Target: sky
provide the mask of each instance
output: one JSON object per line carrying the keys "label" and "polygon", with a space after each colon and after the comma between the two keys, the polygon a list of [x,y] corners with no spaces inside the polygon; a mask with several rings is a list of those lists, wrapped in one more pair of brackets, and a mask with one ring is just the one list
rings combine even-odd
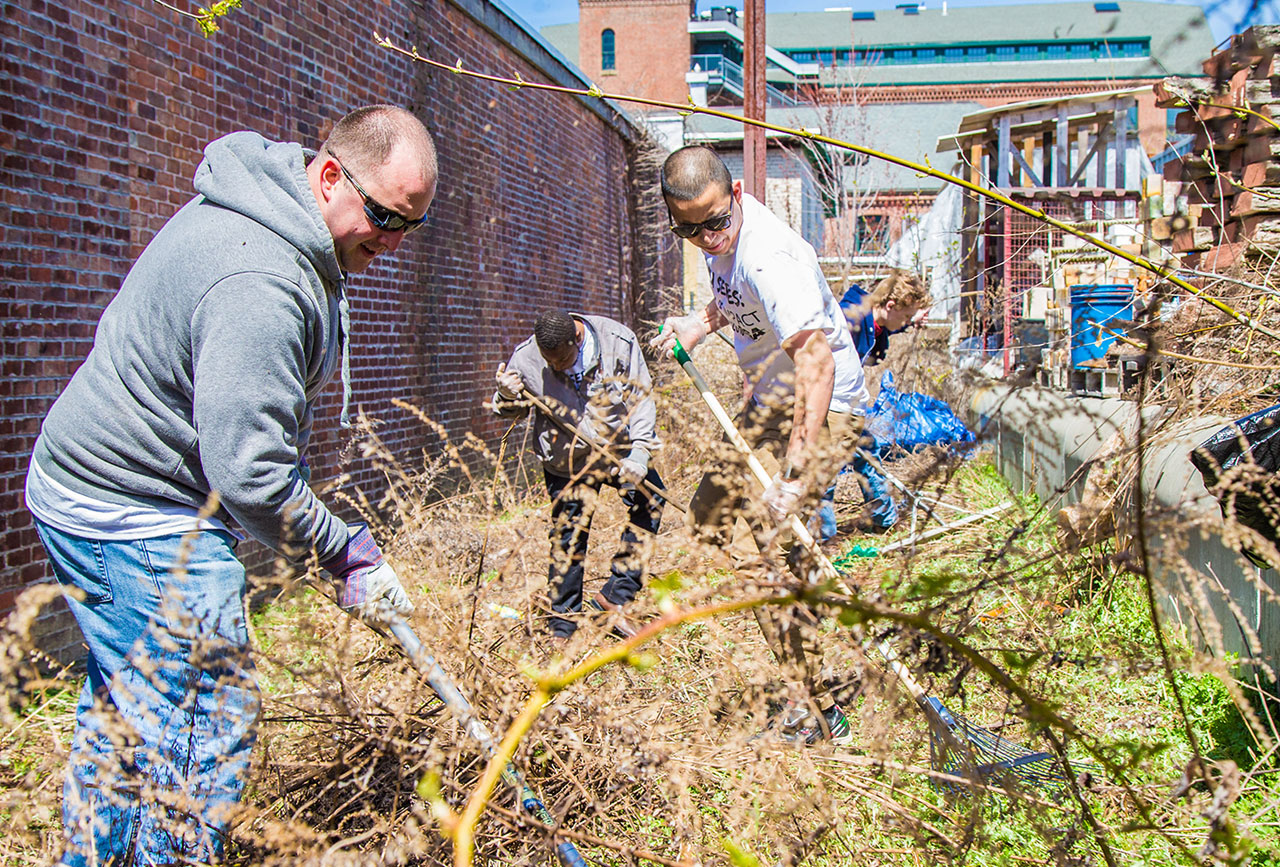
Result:
{"label": "sky", "polygon": [[[1205,8],[1215,40],[1219,42],[1253,24],[1280,24],[1280,0],[1182,0],[1195,3]],[[578,0],[503,0],[507,5],[536,28],[578,20]],[[903,0],[766,0],[766,12],[820,11],[825,8],[850,6],[855,9],[890,9]],[[1034,0],[948,0],[949,7],[1006,5],[1013,3],[1037,2]],[[700,12],[712,6],[735,6],[741,9],[741,0],[697,0]],[[941,5],[941,0],[924,0],[925,5]]]}

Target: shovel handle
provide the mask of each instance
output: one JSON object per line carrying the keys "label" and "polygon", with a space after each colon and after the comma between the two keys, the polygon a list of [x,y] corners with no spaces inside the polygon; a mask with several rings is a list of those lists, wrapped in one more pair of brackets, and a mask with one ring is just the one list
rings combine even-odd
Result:
{"label": "shovel handle", "polygon": [[[715,418],[736,449],[743,455],[752,474],[763,488],[767,489],[772,483],[772,479],[694,364],[688,353],[677,338],[671,353],[692,381]],[[825,580],[833,581],[836,588],[847,594],[849,590],[828,558],[823,554],[812,535],[802,521],[794,514],[788,517],[787,525],[800,544],[813,555]]]}
{"label": "shovel handle", "polygon": [[[497,748],[491,733],[475,714],[474,708],[435,659],[426,651],[414,630],[404,619],[396,618],[387,627],[412,663],[427,680],[432,689],[459,721],[466,732],[478,742],[487,756],[493,756]],[[554,828],[559,824],[532,789],[512,762],[508,762],[502,772],[502,779],[514,789],[524,809],[540,822]],[[556,855],[564,867],[586,867],[586,863],[574,845],[567,840],[555,844]]]}
{"label": "shovel handle", "polygon": [[[772,480],[759,461],[697,369],[677,338],[672,354],[692,380],[715,417],[737,449],[744,454],[751,470],[761,485],[767,488]],[[923,687],[886,641],[874,643],[863,637],[864,646],[874,647],[941,736],[954,744],[955,737],[930,701]],[[797,516],[791,515],[788,524],[797,539],[807,549],[817,563],[824,578],[833,582],[834,588],[847,595],[853,595],[847,585]]]}

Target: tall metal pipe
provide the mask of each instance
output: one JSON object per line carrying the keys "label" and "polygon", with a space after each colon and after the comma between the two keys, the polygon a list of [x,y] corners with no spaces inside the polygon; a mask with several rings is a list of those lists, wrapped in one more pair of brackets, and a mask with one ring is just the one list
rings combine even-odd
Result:
{"label": "tall metal pipe", "polygon": [[[743,39],[744,117],[765,121],[767,100],[765,70],[766,66],[765,15],[765,0],[744,0]],[[763,202],[765,198],[766,147],[765,130],[749,125],[744,131],[744,190]]]}

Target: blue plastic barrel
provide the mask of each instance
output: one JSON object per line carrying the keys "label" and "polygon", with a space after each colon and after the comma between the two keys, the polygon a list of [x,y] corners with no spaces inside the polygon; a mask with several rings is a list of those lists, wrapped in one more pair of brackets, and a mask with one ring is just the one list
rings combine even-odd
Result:
{"label": "blue plastic barrel", "polygon": [[1115,339],[1115,335],[1104,330],[1098,326],[1105,326],[1117,331],[1122,331],[1122,324],[1132,320],[1134,315],[1134,286],[1126,284],[1084,284],[1070,287],[1071,317],[1071,360],[1073,368],[1082,368],[1087,361],[1103,358]]}

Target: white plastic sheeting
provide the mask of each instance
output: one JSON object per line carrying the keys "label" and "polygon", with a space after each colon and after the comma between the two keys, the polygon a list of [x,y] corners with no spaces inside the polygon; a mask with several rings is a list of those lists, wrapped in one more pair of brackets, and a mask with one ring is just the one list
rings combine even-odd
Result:
{"label": "white plastic sheeting", "polygon": [[933,301],[930,320],[954,322],[959,313],[961,292],[961,265],[962,189],[953,184],[946,184],[922,219],[905,228],[900,239],[893,244],[885,257],[891,267],[914,271],[927,277]]}

